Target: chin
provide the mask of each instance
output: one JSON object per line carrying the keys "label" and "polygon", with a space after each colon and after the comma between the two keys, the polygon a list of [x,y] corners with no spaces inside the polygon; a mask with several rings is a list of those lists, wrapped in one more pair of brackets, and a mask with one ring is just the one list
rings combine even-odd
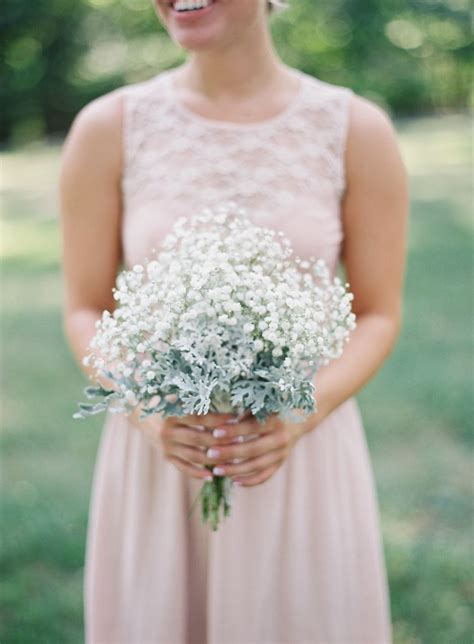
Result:
{"label": "chin", "polygon": [[190,52],[194,51],[199,52],[199,51],[214,50],[224,45],[225,41],[226,41],[225,34],[213,29],[214,30],[197,30],[192,33],[183,32],[179,30],[170,31],[170,35],[175,42],[182,48]]}
{"label": "chin", "polygon": [[254,0],[155,0],[158,13],[162,22],[173,40],[184,49],[191,51],[202,51],[216,49],[223,47],[234,40],[239,32],[240,27],[244,28],[255,18],[258,2]]}

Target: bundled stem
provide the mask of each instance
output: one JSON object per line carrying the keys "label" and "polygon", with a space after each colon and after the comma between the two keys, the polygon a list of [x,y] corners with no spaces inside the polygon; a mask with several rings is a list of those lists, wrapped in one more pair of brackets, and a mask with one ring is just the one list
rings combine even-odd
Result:
{"label": "bundled stem", "polygon": [[[230,516],[231,508],[231,499],[232,481],[230,477],[214,476],[212,481],[205,481],[199,493],[193,502],[187,517],[190,517],[197,501],[201,496],[202,500],[201,511],[202,521],[206,523],[209,522],[214,531],[218,529],[221,507],[223,516],[224,517]],[[223,413],[232,413],[239,414],[235,410],[229,403],[224,395],[220,400],[214,400],[213,406],[216,412]],[[212,473],[212,466],[207,466],[207,469]]]}

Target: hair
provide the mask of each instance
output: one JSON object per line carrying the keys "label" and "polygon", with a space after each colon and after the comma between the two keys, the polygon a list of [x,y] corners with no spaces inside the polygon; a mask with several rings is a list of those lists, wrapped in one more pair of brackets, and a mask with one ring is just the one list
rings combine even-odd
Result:
{"label": "hair", "polygon": [[280,11],[286,8],[288,8],[288,4],[282,0],[267,0],[267,8],[269,12],[270,12]]}

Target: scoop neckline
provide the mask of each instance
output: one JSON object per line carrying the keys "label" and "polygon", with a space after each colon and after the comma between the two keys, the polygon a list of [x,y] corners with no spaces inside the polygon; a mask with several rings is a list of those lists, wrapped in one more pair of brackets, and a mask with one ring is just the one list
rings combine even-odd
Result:
{"label": "scoop neckline", "polygon": [[253,130],[257,128],[272,126],[284,120],[297,109],[305,92],[306,86],[306,81],[305,74],[299,70],[294,68],[290,68],[290,73],[299,78],[299,85],[298,89],[292,98],[285,107],[276,114],[270,117],[256,121],[247,122],[243,122],[224,120],[209,118],[199,114],[185,105],[177,97],[176,90],[174,84],[175,73],[177,68],[173,68],[164,72],[167,92],[169,97],[172,101],[174,108],[190,119],[208,127],[228,129]]}

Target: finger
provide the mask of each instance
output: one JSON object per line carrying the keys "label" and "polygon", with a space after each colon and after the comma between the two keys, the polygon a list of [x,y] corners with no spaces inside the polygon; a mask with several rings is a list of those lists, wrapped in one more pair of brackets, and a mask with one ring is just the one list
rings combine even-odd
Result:
{"label": "finger", "polygon": [[206,453],[209,458],[213,459],[215,463],[223,464],[231,461],[235,459],[248,459],[257,457],[278,448],[286,447],[287,441],[287,435],[283,432],[274,432],[240,443],[236,443],[232,445],[220,445],[211,446]]}
{"label": "finger", "polygon": [[210,432],[206,431],[200,431],[189,426],[187,427],[183,425],[176,425],[165,427],[162,432],[162,436],[165,441],[180,443],[191,446],[210,447],[216,443],[216,441]]}
{"label": "finger", "polygon": [[283,461],[285,453],[283,449],[277,449],[254,458],[245,460],[237,464],[228,463],[215,466],[212,471],[217,476],[237,476],[256,473],[265,468],[277,462]]}
{"label": "finger", "polygon": [[165,450],[166,454],[174,455],[193,464],[206,465],[215,465],[215,459],[208,457],[204,449],[197,447],[192,447],[181,443],[167,442]]}
{"label": "finger", "polygon": [[166,456],[173,456],[185,461],[193,465],[204,466],[206,465],[206,452],[200,448],[187,446],[180,443],[170,442],[166,444],[165,452]]}
{"label": "finger", "polygon": [[170,456],[166,459],[176,466],[180,470],[185,473],[195,478],[206,480],[212,480],[212,475],[208,469],[204,468],[200,468],[195,466],[190,463],[179,458],[174,456]]}
{"label": "finger", "polygon": [[260,484],[264,482],[272,476],[279,468],[281,464],[277,463],[272,465],[256,474],[244,477],[240,477],[237,479],[233,479],[233,482],[239,484],[239,486],[245,487],[252,486]]}
{"label": "finger", "polygon": [[222,424],[212,430],[213,437],[220,443],[224,444],[233,440],[234,440],[240,436],[247,436],[261,434],[268,430],[263,423],[260,423],[253,417],[234,424],[227,423]]}
{"label": "finger", "polygon": [[268,423],[262,423],[258,421],[252,416],[251,416],[236,423],[229,423],[221,424],[212,430],[213,437],[223,444],[230,441],[234,440],[240,436],[256,435],[265,433],[271,430],[271,425]]}
{"label": "finger", "polygon": [[188,415],[181,417],[173,417],[174,421],[174,424],[179,424],[188,426],[199,425],[212,429],[235,418],[235,415],[231,414],[213,413],[202,415]]}

